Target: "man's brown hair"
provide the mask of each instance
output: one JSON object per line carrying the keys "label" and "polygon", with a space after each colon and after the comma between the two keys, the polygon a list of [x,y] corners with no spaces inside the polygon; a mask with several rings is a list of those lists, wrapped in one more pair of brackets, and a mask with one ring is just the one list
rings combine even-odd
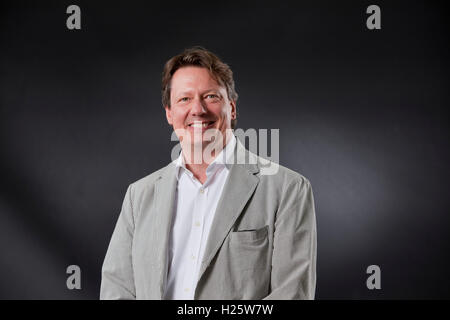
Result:
{"label": "man's brown hair", "polygon": [[[162,77],[162,100],[163,106],[168,106],[170,109],[170,100],[171,80],[174,73],[182,67],[189,66],[196,66],[205,68],[209,70],[211,75],[218,83],[226,88],[228,96],[227,98],[236,102],[238,98],[238,94],[235,90],[235,86],[233,78],[233,73],[229,66],[220,60],[220,58],[211,52],[202,47],[197,46],[186,49],[180,54],[173,57],[167,61],[164,67]],[[236,125],[236,119],[231,119],[231,128],[234,129]]]}

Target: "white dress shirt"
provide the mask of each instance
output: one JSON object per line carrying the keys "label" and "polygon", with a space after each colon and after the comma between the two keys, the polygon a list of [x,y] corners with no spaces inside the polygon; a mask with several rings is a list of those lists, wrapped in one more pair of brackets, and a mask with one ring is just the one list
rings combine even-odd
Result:
{"label": "white dress shirt", "polygon": [[198,279],[198,275],[203,257],[206,244],[218,202],[230,170],[224,165],[232,157],[236,143],[236,137],[231,134],[231,138],[224,148],[206,170],[207,178],[203,186],[185,166],[185,160],[181,152],[179,157],[175,160],[178,183],[174,216],[172,222],[169,245],[169,266],[165,291],[164,299],[185,300],[193,299]]}

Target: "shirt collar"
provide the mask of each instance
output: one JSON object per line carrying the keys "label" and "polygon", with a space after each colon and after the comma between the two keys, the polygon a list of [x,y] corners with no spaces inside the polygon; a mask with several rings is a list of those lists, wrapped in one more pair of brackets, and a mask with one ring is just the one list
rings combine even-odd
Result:
{"label": "shirt collar", "polygon": [[[226,167],[225,165],[228,163],[231,163],[230,160],[233,156],[236,144],[236,138],[233,133],[228,142],[218,155],[209,165],[206,170],[207,177],[211,176],[211,175],[221,168]],[[181,150],[178,157],[175,161],[175,166],[176,176],[179,180],[181,172],[185,172],[189,174],[192,179],[193,175],[192,172],[186,168],[185,164],[185,160],[183,155]]]}

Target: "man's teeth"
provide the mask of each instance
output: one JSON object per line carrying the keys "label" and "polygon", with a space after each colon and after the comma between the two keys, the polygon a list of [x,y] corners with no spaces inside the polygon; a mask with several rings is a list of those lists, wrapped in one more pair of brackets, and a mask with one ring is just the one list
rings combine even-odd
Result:
{"label": "man's teeth", "polygon": [[190,125],[191,127],[198,128],[204,128],[208,126],[208,125],[212,123],[210,122],[205,122],[201,123],[194,123]]}

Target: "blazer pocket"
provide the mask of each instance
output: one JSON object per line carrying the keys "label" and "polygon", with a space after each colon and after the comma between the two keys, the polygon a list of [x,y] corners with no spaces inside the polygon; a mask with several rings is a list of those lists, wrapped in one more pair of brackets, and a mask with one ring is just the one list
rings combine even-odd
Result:
{"label": "blazer pocket", "polygon": [[253,230],[240,230],[231,232],[229,247],[229,252],[230,264],[238,274],[241,270],[260,268],[265,269],[268,265],[269,250],[268,225],[261,228]]}
{"label": "blazer pocket", "polygon": [[248,230],[238,230],[231,233],[231,235],[232,241],[241,242],[257,242],[263,240],[267,237],[268,233],[268,227],[267,225],[263,227],[258,229]]}

